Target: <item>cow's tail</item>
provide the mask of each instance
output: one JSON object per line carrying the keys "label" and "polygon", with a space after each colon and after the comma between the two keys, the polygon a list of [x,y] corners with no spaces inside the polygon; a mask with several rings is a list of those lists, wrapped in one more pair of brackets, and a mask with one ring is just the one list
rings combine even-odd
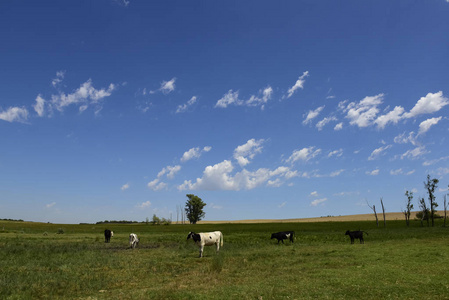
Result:
{"label": "cow's tail", "polygon": [[223,235],[220,231],[220,246],[223,247]]}

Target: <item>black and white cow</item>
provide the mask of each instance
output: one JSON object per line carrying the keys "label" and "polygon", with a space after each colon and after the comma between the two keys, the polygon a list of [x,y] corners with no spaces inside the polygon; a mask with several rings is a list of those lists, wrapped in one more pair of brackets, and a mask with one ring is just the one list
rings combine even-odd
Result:
{"label": "black and white cow", "polygon": [[131,233],[129,237],[129,244],[130,248],[134,249],[139,243],[139,240],[136,234],[132,233]]}
{"label": "black and white cow", "polygon": [[109,243],[111,238],[112,236],[113,238],[113,231],[109,230],[110,229],[105,229],[104,233],[105,239],[105,243]]}
{"label": "black and white cow", "polygon": [[271,235],[271,239],[276,238],[278,241],[278,245],[281,240],[283,244],[284,243],[283,239],[289,239],[293,244],[294,240],[295,232],[293,231],[285,231],[281,232],[274,233]]}
{"label": "black and white cow", "polygon": [[[351,231],[347,230],[345,234],[345,235],[349,235],[349,236],[351,240],[351,244],[354,244],[354,239],[358,239],[360,240],[360,244],[364,244],[364,240],[363,235],[364,231]],[[367,232],[364,233],[368,234]]]}
{"label": "black and white cow", "polygon": [[223,234],[219,231],[213,231],[215,232],[199,233],[189,232],[187,239],[188,241],[191,237],[196,244],[197,244],[200,249],[200,252],[199,257],[201,258],[203,255],[204,246],[211,246],[215,244],[216,246],[216,251],[218,252],[220,248],[220,245],[222,248],[223,244]]}

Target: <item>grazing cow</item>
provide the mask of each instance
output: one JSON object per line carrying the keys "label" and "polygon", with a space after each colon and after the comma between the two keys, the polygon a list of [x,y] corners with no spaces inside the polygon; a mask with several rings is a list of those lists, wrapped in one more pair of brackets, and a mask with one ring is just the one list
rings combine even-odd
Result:
{"label": "grazing cow", "polygon": [[136,234],[132,233],[131,233],[129,237],[129,242],[130,248],[134,248],[133,249],[138,245],[139,241],[139,240]]}
{"label": "grazing cow", "polygon": [[293,244],[294,240],[295,232],[293,231],[283,231],[285,232],[280,232],[274,233],[271,235],[271,239],[276,238],[278,241],[278,245],[281,240],[283,244],[284,243],[283,240],[285,239],[289,239]]}
{"label": "grazing cow", "polygon": [[[351,244],[354,244],[354,239],[358,239],[360,240],[360,244],[364,244],[364,242],[363,235],[364,231],[351,231],[347,230],[345,234],[345,235],[349,235],[349,236],[351,240]],[[367,232],[364,233],[368,234]]]}
{"label": "grazing cow", "polygon": [[199,246],[200,250],[199,252],[201,253],[199,255],[200,259],[203,255],[203,252],[204,246],[211,246],[215,244],[216,246],[216,251],[218,252],[220,248],[220,245],[222,248],[223,244],[223,236],[221,232],[219,231],[213,231],[215,232],[202,233],[198,233],[190,232],[187,237],[188,241],[191,237],[195,243]]}
{"label": "grazing cow", "polygon": [[112,231],[108,229],[107,228],[104,232],[105,239],[105,243],[109,243],[111,238],[112,236],[113,238],[113,231]]}

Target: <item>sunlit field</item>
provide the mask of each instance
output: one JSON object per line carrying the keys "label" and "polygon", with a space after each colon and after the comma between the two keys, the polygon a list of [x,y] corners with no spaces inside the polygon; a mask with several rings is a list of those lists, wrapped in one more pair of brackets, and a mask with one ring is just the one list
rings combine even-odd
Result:
{"label": "sunlit field", "polygon": [[[408,229],[403,221],[387,221],[387,228],[377,228],[375,222],[328,222],[306,223],[163,225],[156,226],[143,224],[110,224],[106,226],[115,232],[110,243],[104,243],[103,231],[106,225],[69,225],[21,222],[0,222],[0,299],[313,299],[381,299],[390,298],[413,299],[446,299],[449,294],[449,275],[447,271],[449,259],[449,229],[442,226],[442,221],[438,219],[434,227],[421,227],[420,222],[414,220]],[[206,247],[203,258],[198,258],[198,247],[186,239],[189,231],[202,232],[220,230],[224,235],[224,246],[217,256],[214,247]],[[293,229],[298,234],[294,244],[287,241],[278,245],[276,240],[270,240],[271,232]],[[368,231],[364,244],[350,244],[349,237],[344,235],[347,229]],[[132,232],[137,233],[141,241],[137,249],[128,249],[128,235]]]}

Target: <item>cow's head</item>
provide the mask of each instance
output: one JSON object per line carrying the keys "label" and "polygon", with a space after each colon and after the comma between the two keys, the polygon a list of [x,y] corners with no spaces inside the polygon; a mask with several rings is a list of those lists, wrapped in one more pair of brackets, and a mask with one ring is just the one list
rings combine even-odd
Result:
{"label": "cow's head", "polygon": [[345,235],[349,235],[350,233],[350,231],[348,229],[345,234]]}
{"label": "cow's head", "polygon": [[196,242],[201,241],[201,237],[200,234],[197,234],[193,232],[190,232],[187,237],[187,241],[188,240],[191,238]]}
{"label": "cow's head", "polygon": [[275,238],[275,234],[274,232],[271,236],[271,239]]}

